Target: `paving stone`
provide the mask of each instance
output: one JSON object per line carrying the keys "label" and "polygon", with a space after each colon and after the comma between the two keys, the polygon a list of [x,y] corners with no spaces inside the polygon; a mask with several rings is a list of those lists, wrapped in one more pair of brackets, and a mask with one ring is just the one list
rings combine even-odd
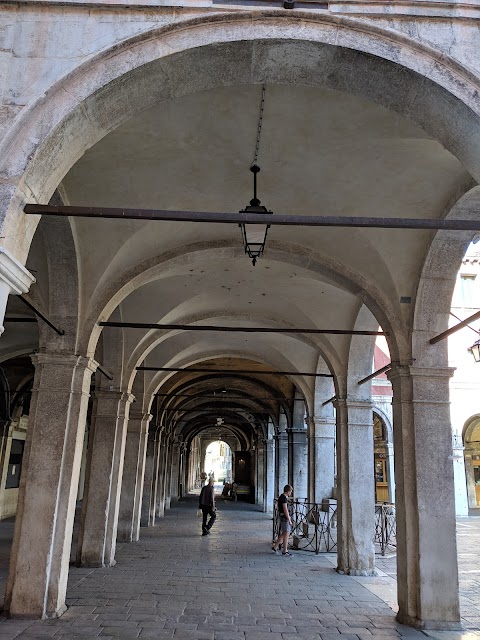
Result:
{"label": "paving stone", "polygon": [[[379,596],[387,587],[392,591],[396,571],[395,558],[379,558],[380,569],[387,575],[380,580],[341,576],[335,573],[329,560],[307,552],[297,552],[289,564],[270,553],[271,519],[243,503],[232,504],[223,511],[207,541],[199,535],[192,535],[193,508],[186,502],[169,511],[156,527],[144,530],[138,544],[119,546],[116,567],[85,570],[71,567],[68,595],[69,609],[60,619],[34,622],[0,618],[0,640],[99,640],[267,640],[420,640],[425,634],[395,622],[395,612]],[[480,630],[480,582],[471,571],[480,571],[480,543],[470,543],[474,551],[462,561],[460,557],[460,571],[464,624],[471,632],[471,640],[480,640],[475,629]],[[458,634],[454,636],[431,635],[436,640],[468,640]],[[480,517],[472,529],[480,542]]]}

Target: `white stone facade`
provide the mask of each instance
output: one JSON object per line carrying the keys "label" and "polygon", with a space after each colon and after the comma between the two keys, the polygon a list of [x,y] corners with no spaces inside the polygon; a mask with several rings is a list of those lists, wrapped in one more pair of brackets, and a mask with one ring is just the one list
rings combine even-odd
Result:
{"label": "white stone facade", "polygon": [[[292,4],[189,2],[180,3],[27,0],[0,5],[0,205],[1,223],[0,316],[7,326],[0,343],[0,360],[13,370],[17,358],[34,352],[35,373],[6,602],[10,614],[49,617],[63,614],[78,483],[84,488],[77,562],[84,566],[114,566],[116,541],[138,541],[141,523],[150,525],[197,482],[206,438],[216,439],[215,418],[228,431],[238,477],[266,512],[271,508],[273,489],[292,482],[301,496],[317,503],[331,496],[335,470],[333,429],[337,430],[338,570],[350,575],[374,574],[374,503],[373,400],[386,422],[391,492],[394,454],[398,552],[399,621],[422,628],[457,628],[459,615],[453,478],[460,477],[457,447],[452,450],[449,398],[462,388],[444,341],[434,346],[429,340],[446,329],[457,271],[478,225],[480,165],[480,31],[480,5],[443,2],[347,2]],[[238,211],[252,195],[248,170],[254,154],[262,86],[266,93],[260,157],[262,199],[277,213],[467,221],[463,230],[348,227],[271,226],[264,256],[254,268],[245,257],[236,217],[232,224],[140,219],[107,219],[27,215],[24,205],[56,203],[78,207],[210,212]],[[379,324],[393,362],[386,382],[358,384],[370,374]],[[51,323],[38,322],[14,297],[25,294]],[[453,417],[456,434],[473,414]],[[391,412],[381,389],[393,389]],[[83,456],[86,424],[89,430],[87,456]]]}

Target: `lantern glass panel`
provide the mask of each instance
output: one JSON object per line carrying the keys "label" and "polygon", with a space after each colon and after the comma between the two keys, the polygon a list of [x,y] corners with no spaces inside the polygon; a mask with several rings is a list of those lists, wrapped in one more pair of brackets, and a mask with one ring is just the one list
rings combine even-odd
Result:
{"label": "lantern glass panel", "polygon": [[480,361],[480,340],[477,340],[472,347],[471,346],[469,350],[470,350],[474,358],[475,362],[479,363]]}
{"label": "lantern glass panel", "polygon": [[268,226],[260,224],[245,224],[245,236],[247,244],[252,245],[263,245],[265,241]]}

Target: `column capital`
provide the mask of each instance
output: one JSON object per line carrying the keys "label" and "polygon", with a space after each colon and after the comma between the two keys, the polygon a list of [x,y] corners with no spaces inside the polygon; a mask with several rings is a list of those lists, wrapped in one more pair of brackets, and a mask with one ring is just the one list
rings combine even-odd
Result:
{"label": "column capital", "polygon": [[353,400],[347,398],[345,401],[346,407],[349,409],[358,409],[373,410],[373,402],[370,400],[356,400],[358,399]]}
{"label": "column capital", "polygon": [[124,417],[129,406],[135,398],[133,395],[127,392],[117,391],[100,391],[94,393],[97,400],[97,404],[95,410],[95,416],[104,418],[109,416],[118,417]]}
{"label": "column capital", "polygon": [[32,355],[31,359],[34,365],[49,365],[74,367],[78,366],[82,366],[86,369],[90,369],[92,373],[96,371],[98,364],[94,359],[87,357],[71,354],[53,353],[40,351]]}
{"label": "column capital", "polygon": [[322,439],[324,440],[331,439],[335,440],[336,420],[333,416],[329,417],[323,417],[315,416],[312,418],[313,426],[313,433],[309,434],[309,438],[313,440],[318,439]]}
{"label": "column capital", "polygon": [[391,381],[397,378],[404,378],[410,376],[420,378],[420,377],[427,378],[451,378],[455,371],[455,367],[423,367],[410,364],[405,364],[395,363],[390,370],[386,372],[387,378]]}
{"label": "column capital", "polygon": [[312,419],[314,424],[317,425],[322,424],[320,425],[327,424],[335,424],[336,422],[335,418],[333,415],[329,416],[318,416],[316,415],[312,417]]}
{"label": "column capital", "polygon": [[9,288],[11,293],[17,295],[28,292],[31,286],[36,280],[34,276],[11,254],[4,248],[0,246],[0,283],[6,284]]}
{"label": "column capital", "polygon": [[130,433],[138,432],[139,433],[147,433],[149,424],[153,417],[150,413],[131,414],[130,412],[128,426],[127,428]]}
{"label": "column capital", "polygon": [[66,392],[73,393],[77,392],[89,396],[90,394],[84,383],[84,375],[89,374],[89,376],[97,370],[98,363],[91,358],[70,354],[61,354],[45,352],[39,352],[30,357],[36,369],[33,390],[37,392],[41,390],[53,393],[61,393]]}
{"label": "column capital", "polygon": [[94,391],[94,397],[98,400],[104,399],[121,401],[124,392],[118,390],[113,390],[111,391],[103,389],[99,389]]}

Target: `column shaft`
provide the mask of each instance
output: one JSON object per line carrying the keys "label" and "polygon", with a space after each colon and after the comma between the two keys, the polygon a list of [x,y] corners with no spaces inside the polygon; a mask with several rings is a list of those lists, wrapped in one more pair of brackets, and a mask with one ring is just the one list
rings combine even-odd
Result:
{"label": "column shaft", "polygon": [[158,480],[157,484],[156,507],[156,517],[164,517],[165,513],[165,492],[166,470],[166,465],[168,450],[168,440],[164,434],[160,442],[159,453]]}
{"label": "column shaft", "polygon": [[273,501],[275,496],[274,492],[275,488],[275,442],[273,438],[269,438],[265,442],[265,510],[268,514],[273,512]]}
{"label": "column shaft", "polygon": [[401,622],[423,628],[448,629],[459,628],[460,615],[459,607],[455,509],[450,415],[449,406],[449,379],[453,370],[396,366],[387,375],[392,382],[394,394],[393,401],[397,525],[397,575],[399,611],[396,618]]}
{"label": "column shaft", "polygon": [[265,460],[264,443],[259,441],[257,445],[255,453],[256,463],[256,504],[261,505],[265,512],[265,495],[264,491],[265,479]]}
{"label": "column shaft", "polygon": [[283,491],[284,486],[289,482],[288,468],[289,466],[289,451],[288,436],[286,432],[280,432],[277,437],[277,445],[276,449],[277,457],[277,483],[275,493],[275,497],[278,497]]}
{"label": "column shaft", "polygon": [[146,451],[148,432],[148,425],[152,416],[148,414],[137,414],[129,416],[127,431],[121,493],[120,500],[117,535],[117,541],[130,542],[139,540],[140,524],[140,514],[145,468]]}
{"label": "column shaft", "polygon": [[290,429],[291,447],[291,466],[292,464],[291,475],[292,482],[294,489],[294,495],[296,499],[307,499],[308,495],[308,445],[307,428],[302,429]]}
{"label": "column shaft", "polygon": [[117,537],[118,519],[125,453],[126,437],[130,406],[134,399],[134,396],[130,394],[124,394],[120,403],[119,408],[117,436],[115,442],[112,470],[112,475],[110,497],[108,508],[108,516],[105,540],[105,564],[108,566],[114,566]]}
{"label": "column shaft", "polygon": [[322,418],[316,417],[309,420],[309,426],[308,435],[309,441],[308,445],[309,459],[309,501],[315,503],[321,503],[323,499],[332,497],[332,491],[334,486],[335,464],[335,422],[333,416],[330,418]]}
{"label": "column shaft", "polygon": [[155,463],[156,458],[155,453],[155,439],[151,436],[147,439],[146,459],[145,466],[144,487],[141,514],[141,527],[148,527],[154,525],[154,509],[151,508],[152,502],[152,497],[154,493]]}
{"label": "column shaft", "polygon": [[77,565],[82,566],[104,566],[106,561],[105,555],[109,525],[109,517],[114,516],[114,512],[110,515],[110,506],[116,487],[113,476],[119,470],[115,457],[119,451],[118,440],[122,438],[124,424],[125,406],[129,397],[121,391],[97,391],[95,396],[89,445],[86,478],[77,551]]}
{"label": "column shaft", "polygon": [[71,544],[91,375],[96,366],[92,360],[78,356],[41,353],[32,358],[36,368],[23,468],[5,603],[12,616],[55,617],[64,613]]}
{"label": "column shaft", "polygon": [[341,400],[336,403],[337,411],[338,513],[337,547],[338,551],[338,570],[351,575],[373,575],[375,570],[374,538],[375,524],[373,439],[373,417],[371,401],[345,401]]}

